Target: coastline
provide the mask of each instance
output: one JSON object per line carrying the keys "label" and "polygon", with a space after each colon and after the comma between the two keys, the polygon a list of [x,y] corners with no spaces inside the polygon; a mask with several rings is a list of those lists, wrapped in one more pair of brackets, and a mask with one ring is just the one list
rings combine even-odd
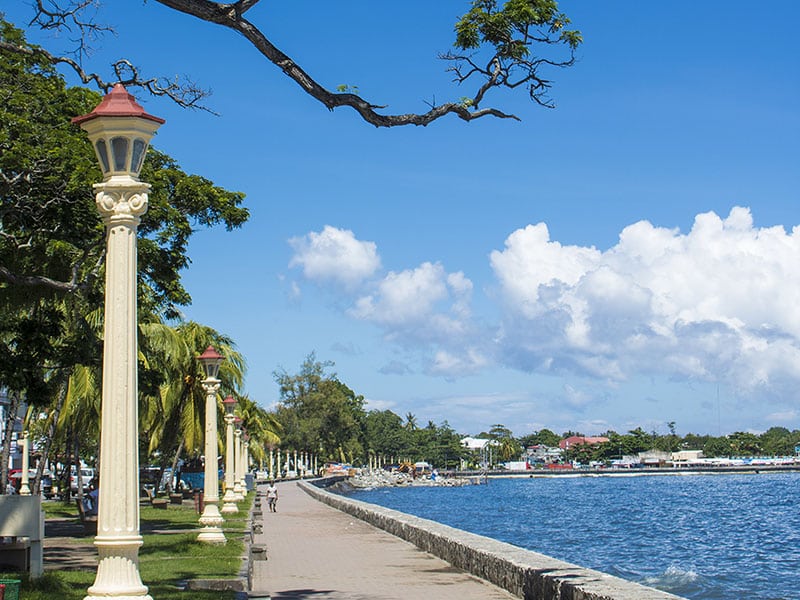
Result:
{"label": "coastline", "polygon": [[755,475],[791,472],[800,472],[800,463],[791,465],[723,466],[661,467],[595,469],[557,469],[470,471],[444,471],[435,479],[426,474],[414,477],[409,474],[396,471],[391,472],[382,470],[354,469],[345,475],[331,474],[323,477],[336,480],[332,487],[342,493],[386,487],[452,487],[487,484],[490,479],[512,479],[606,477],[617,478],[660,476],[676,476],[681,477],[711,475],[751,474]]}
{"label": "coastline", "polygon": [[526,470],[460,471],[450,471],[455,477],[473,478],[477,477],[490,478],[527,478],[550,477],[628,477],[666,475],[681,476],[740,474],[764,474],[790,472],[800,472],[800,463],[789,465],[755,465],[733,466],[697,466],[675,467],[654,467],[615,469],[560,469],[548,470],[544,469]]}

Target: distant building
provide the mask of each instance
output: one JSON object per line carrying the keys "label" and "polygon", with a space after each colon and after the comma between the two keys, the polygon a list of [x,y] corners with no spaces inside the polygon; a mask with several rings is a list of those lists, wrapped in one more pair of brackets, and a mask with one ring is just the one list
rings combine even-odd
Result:
{"label": "distant building", "polygon": [[583,445],[594,445],[609,442],[609,438],[600,436],[571,436],[561,440],[559,444],[560,449],[567,450],[574,446]]}
{"label": "distant building", "polygon": [[490,445],[497,445],[496,442],[493,444],[491,443],[495,440],[480,438],[466,437],[461,440],[461,445],[467,449],[473,451],[481,451],[485,449]]}
{"label": "distant building", "polygon": [[560,448],[552,447],[541,444],[536,444],[538,445],[528,446],[525,450],[525,459],[530,465],[541,464],[552,464],[560,461],[563,452]]}
{"label": "distant building", "polygon": [[696,464],[702,464],[703,452],[702,450],[680,450],[682,451],[673,452],[671,457],[673,465],[677,467],[682,466],[686,466]]}
{"label": "distant building", "polygon": [[638,453],[639,461],[642,465],[650,467],[657,467],[672,466],[672,453],[654,449]]}

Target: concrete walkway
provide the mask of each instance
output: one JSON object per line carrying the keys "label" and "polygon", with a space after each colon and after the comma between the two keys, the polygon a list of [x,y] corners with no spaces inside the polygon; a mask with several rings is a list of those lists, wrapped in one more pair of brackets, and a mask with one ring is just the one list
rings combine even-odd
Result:
{"label": "concrete walkway", "polygon": [[[262,500],[263,520],[263,533],[255,535],[254,543],[266,545],[268,560],[253,562],[252,597],[269,597],[273,600],[301,599],[318,600],[402,600],[414,599],[437,600],[509,600],[515,596],[466,573],[400,539],[313,499],[291,482],[278,483],[279,499],[276,513],[268,512],[266,500]],[[263,498],[263,486],[259,487],[259,495]]]}

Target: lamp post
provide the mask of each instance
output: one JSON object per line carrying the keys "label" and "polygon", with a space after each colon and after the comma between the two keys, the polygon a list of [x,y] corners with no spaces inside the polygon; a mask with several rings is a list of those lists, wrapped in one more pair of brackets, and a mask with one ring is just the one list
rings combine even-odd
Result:
{"label": "lamp post", "polygon": [[236,399],[231,396],[227,396],[223,402],[225,407],[226,439],[225,488],[225,493],[223,499],[223,507],[220,511],[224,514],[231,514],[239,512],[236,504],[234,490],[235,464],[235,449],[234,442],[233,423],[235,418],[233,413],[236,405]]}
{"label": "lamp post", "polygon": [[217,403],[216,398],[221,382],[217,377],[220,366],[224,359],[211,345],[197,358],[203,367],[206,376],[202,383],[203,388],[206,393],[205,414],[205,437],[204,502],[204,510],[198,522],[204,526],[197,539],[202,542],[220,544],[226,543],[226,539],[221,529],[224,520],[219,511],[219,490],[217,452],[218,447],[217,416]]}
{"label": "lamp post", "polygon": [[241,465],[242,459],[242,439],[243,431],[241,428],[242,419],[236,418],[234,422],[236,426],[234,433],[235,437],[235,445],[234,443],[235,453],[234,482],[233,490],[235,499],[238,502],[245,500],[242,492],[241,483],[241,478],[240,474],[242,469]]}
{"label": "lamp post", "polygon": [[29,448],[30,442],[29,433],[27,430],[22,432],[22,468],[19,495],[30,496],[31,492],[29,485]]}
{"label": "lamp post", "polygon": [[272,448],[270,448],[269,453],[269,479],[274,479],[274,452]]}
{"label": "lamp post", "polygon": [[121,84],[117,84],[92,112],[71,120],[87,132],[103,173],[103,181],[94,185],[96,204],[106,226],[105,310],[102,382],[102,418],[101,422],[98,533],[94,543],[98,550],[99,560],[95,582],[88,590],[87,598],[150,599],[147,587],[142,584],[138,567],[138,550],[142,543],[139,527],[138,412],[136,280],[137,276],[137,230],[140,218],[147,210],[149,185],[139,181],[139,174],[151,139],[164,120],[146,113]]}
{"label": "lamp post", "polygon": [[249,435],[245,434],[244,438],[243,449],[242,471],[241,480],[242,492],[244,496],[248,491],[247,482],[246,476],[250,469],[249,439]]}

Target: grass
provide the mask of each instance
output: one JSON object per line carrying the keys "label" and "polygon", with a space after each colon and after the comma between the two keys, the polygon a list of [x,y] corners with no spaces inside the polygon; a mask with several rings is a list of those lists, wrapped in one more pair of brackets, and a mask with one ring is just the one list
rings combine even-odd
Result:
{"label": "grass", "polygon": [[78,515],[77,506],[74,501],[67,503],[59,500],[42,501],[42,509],[44,510],[46,519],[55,518],[77,518]]}
{"label": "grass", "polygon": [[[171,505],[165,510],[141,506],[141,528],[144,543],[139,552],[141,578],[154,600],[233,600],[235,592],[203,591],[185,592],[181,588],[185,581],[192,579],[238,579],[244,553],[244,538],[248,527],[247,512],[254,498],[252,491],[240,505],[240,513],[226,517],[223,528],[228,542],[224,545],[205,544],[196,541],[199,528],[197,514],[192,506]],[[87,588],[93,584],[96,570],[47,571],[41,579],[33,580],[13,574],[0,574],[0,578],[23,580],[20,597],[26,600],[49,600],[57,596],[60,600],[82,600],[86,595]],[[77,518],[77,511],[69,514],[69,506],[58,501],[42,505],[56,505],[46,510],[47,518],[70,516]]]}

